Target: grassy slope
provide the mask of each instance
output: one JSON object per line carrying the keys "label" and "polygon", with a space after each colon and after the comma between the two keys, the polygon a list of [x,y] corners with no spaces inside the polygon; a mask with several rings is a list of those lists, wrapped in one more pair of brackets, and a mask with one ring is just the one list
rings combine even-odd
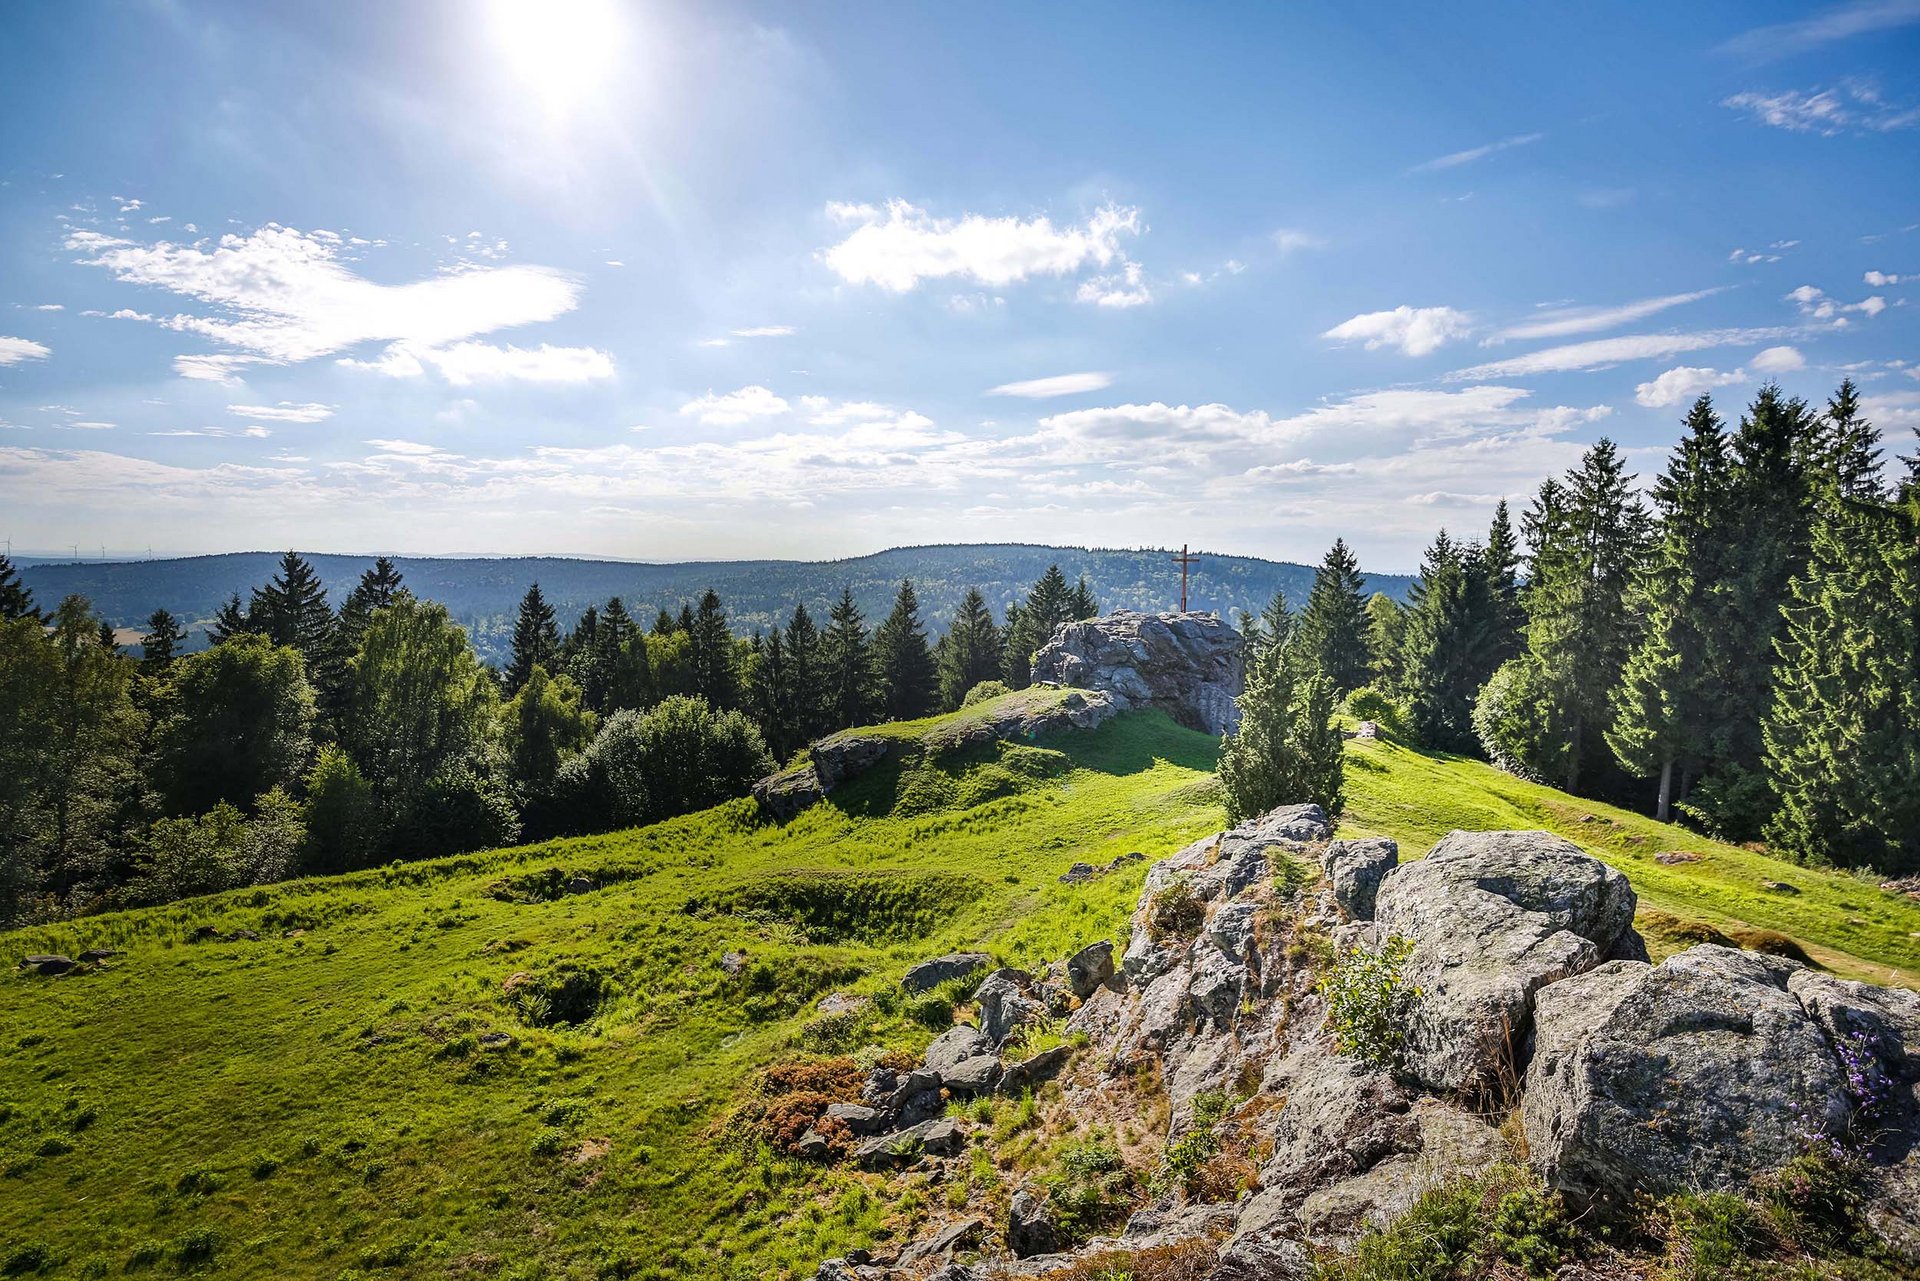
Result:
{"label": "grassy slope", "polygon": [[[745,802],[646,829],[251,891],[12,935],[14,952],[122,946],[129,954],[104,971],[58,982],[0,974],[0,1262],[22,1243],[44,1242],[68,1276],[196,1267],[209,1277],[805,1276],[820,1257],[868,1240],[886,1219],[926,1213],[927,1188],[880,1197],[868,1175],[804,1172],[713,1140],[741,1084],[759,1067],[807,1047],[812,998],[832,989],[882,992],[913,959],[982,943],[1014,963],[1035,963],[1121,929],[1145,871],[1139,863],[1075,889],[1055,879],[1075,859],[1102,863],[1135,848],[1154,858],[1219,825],[1211,741],[1138,713],[1050,746],[998,744],[945,764],[882,769],[782,828],[761,825]],[[1383,742],[1352,745],[1347,832],[1392,834],[1415,854],[1451,827],[1557,828],[1628,872],[1647,903],[1724,925],[1748,922],[1797,934],[1842,973],[1915,979],[1920,911],[1847,876],[1800,870],[1457,760],[1432,758]],[[581,1028],[530,1027],[501,988],[516,971],[544,977],[573,962],[610,975],[615,995]],[[617,881],[555,902],[509,903],[488,893],[501,879],[554,867]],[[730,895],[791,897],[796,884],[808,892],[813,932],[710,910]],[[851,1042],[916,1047],[931,1035],[899,1015],[874,1014]],[[198,924],[259,930],[259,943],[185,943]],[[1708,853],[1705,863],[1665,868],[1651,854],[1674,847]],[[472,1037],[495,1028],[517,1036],[509,1051],[476,1050]],[[745,974],[729,978],[720,957],[736,947],[750,954]],[[209,1263],[194,1262],[202,1229],[219,1235]],[[1801,886],[1793,898],[1759,890],[1763,877]]]}
{"label": "grassy slope", "polygon": [[[1628,875],[1643,905],[1729,929],[1755,926],[1796,937],[1818,961],[1846,977],[1920,988],[1920,905],[1879,891],[1872,878],[1799,867],[1624,810],[1530,783],[1469,759],[1426,755],[1384,740],[1351,743],[1347,759],[1348,810],[1342,825],[1342,835],[1388,835],[1400,842],[1404,855],[1421,853],[1448,830],[1514,828],[1555,830]],[[1706,856],[1699,862],[1663,866],[1653,856],[1666,851],[1686,851]],[[1799,893],[1764,890],[1763,880],[1791,886]]]}

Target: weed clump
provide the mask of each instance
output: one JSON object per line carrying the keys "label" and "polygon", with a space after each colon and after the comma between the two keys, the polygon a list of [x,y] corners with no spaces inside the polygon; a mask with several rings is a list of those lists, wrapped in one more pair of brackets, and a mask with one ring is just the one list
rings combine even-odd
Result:
{"label": "weed clump", "polygon": [[1133,1202],[1134,1180],[1117,1147],[1102,1137],[1071,1143],[1058,1154],[1049,1172],[1040,1178],[1057,1232],[1075,1244],[1124,1219]]}
{"label": "weed clump", "polygon": [[775,1065],[762,1074],[757,1090],[736,1112],[726,1127],[736,1144],[750,1151],[763,1145],[782,1155],[795,1155],[799,1140],[811,1129],[827,1140],[830,1150],[838,1156],[848,1148],[852,1136],[844,1124],[823,1115],[832,1103],[858,1101],[867,1074],[852,1057],[798,1060]]}
{"label": "weed clump", "polygon": [[1148,922],[1149,938],[1155,943],[1190,940],[1196,936],[1204,922],[1205,906],[1185,882],[1176,882],[1155,896],[1149,909]]}
{"label": "weed clump", "polygon": [[1318,980],[1317,989],[1328,1001],[1328,1026],[1334,1031],[1339,1050],[1374,1068],[1390,1069],[1398,1065],[1404,1042],[1405,1009],[1414,992],[1404,986],[1403,969],[1413,947],[1409,940],[1396,936],[1388,939],[1378,950],[1358,947],[1341,952]]}
{"label": "weed clump", "polygon": [[525,1022],[538,1027],[576,1026],[591,1019],[610,992],[611,984],[608,977],[595,968],[564,963],[544,975],[516,974],[507,981],[506,989],[510,1004]]}

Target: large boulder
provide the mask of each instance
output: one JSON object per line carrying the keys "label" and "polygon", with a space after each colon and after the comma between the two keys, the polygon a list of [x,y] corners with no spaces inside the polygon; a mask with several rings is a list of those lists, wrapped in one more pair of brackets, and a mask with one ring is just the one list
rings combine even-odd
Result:
{"label": "large boulder", "polygon": [[891,746],[890,740],[884,737],[852,731],[843,731],[811,744],[809,754],[812,766],[820,791],[828,792],[875,766],[887,757]]}
{"label": "large boulder", "polygon": [[1115,972],[1112,942],[1100,940],[1081,949],[1067,960],[1066,966],[1073,995],[1083,1000],[1113,977]]}
{"label": "large boulder", "polygon": [[1003,1045],[1017,1028],[1048,1017],[1047,1007],[1033,995],[1033,982],[1030,976],[1019,970],[999,969],[986,979],[974,995],[979,1007],[982,1029],[996,1047]]}
{"label": "large boulder", "polygon": [[1551,1185],[1578,1202],[1607,1206],[1640,1191],[1658,1195],[1685,1189],[1732,1190],[1803,1152],[1811,1136],[1840,1133],[1850,1111],[1845,1079],[1822,1028],[1788,989],[1796,963],[1708,944],[1695,947],[1656,966],[1630,961],[1614,961],[1541,991],[1534,1016],[1535,1050],[1526,1079],[1523,1116],[1530,1153]]}
{"label": "large boulder", "polygon": [[1402,937],[1413,944],[1402,978],[1417,994],[1406,1028],[1406,1067],[1412,1077],[1431,1088],[1481,1093],[1509,1093],[1521,1072],[1535,994],[1544,986],[1597,967],[1631,936],[1636,898],[1625,877],[1562,838],[1546,832],[1455,832],[1442,839],[1421,861],[1397,867],[1380,882],[1373,914],[1382,938]]}
{"label": "large boulder", "polygon": [[927,1068],[944,1076],[957,1064],[980,1055],[991,1054],[994,1048],[992,1039],[978,1029],[965,1025],[956,1025],[943,1033],[932,1042],[925,1054],[925,1063]]}
{"label": "large boulder", "polygon": [[950,979],[965,978],[992,965],[994,959],[986,953],[972,952],[949,953],[920,963],[910,968],[902,980],[902,988],[911,995],[927,991]]}
{"label": "large boulder", "polygon": [[1398,843],[1388,838],[1334,841],[1328,846],[1322,858],[1322,864],[1336,901],[1354,920],[1364,921],[1373,920],[1378,889],[1381,882],[1398,864]]}
{"label": "large boulder", "polygon": [[1123,610],[1096,619],[1062,625],[1033,658],[1033,680],[1105,692],[1120,710],[1155,706],[1189,728],[1219,736],[1238,725],[1237,700],[1244,688],[1243,642],[1239,633],[1212,614],[1198,612],[1149,614]]}

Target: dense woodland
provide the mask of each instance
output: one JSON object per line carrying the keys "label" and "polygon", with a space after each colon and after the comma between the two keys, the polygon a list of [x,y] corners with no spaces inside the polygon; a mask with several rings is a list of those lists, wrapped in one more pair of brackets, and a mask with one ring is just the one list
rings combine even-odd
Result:
{"label": "dense woodland", "polygon": [[[0,922],[15,923],[549,836],[609,830],[705,807],[735,795],[817,737],[843,727],[952,710],[975,691],[1028,685],[1031,656],[1059,624],[1099,612],[1090,584],[1051,567],[1000,618],[973,588],[952,604],[946,631],[931,640],[913,582],[901,581],[888,614],[871,626],[848,588],[821,620],[797,605],[780,626],[736,636],[717,592],[641,621],[615,596],[564,626],[536,582],[521,600],[505,665],[488,667],[442,605],[414,597],[390,560],[367,569],[336,611],[310,562],[287,552],[271,581],[221,607],[200,653],[168,610],[155,611],[134,659],[78,595],[44,613],[4,559],[0,574]],[[1732,427],[1701,397],[1647,503],[1611,441],[1598,442],[1570,474],[1544,483],[1518,524],[1501,503],[1483,541],[1436,536],[1405,604],[1371,593],[1344,541],[1330,549],[1297,613],[1282,594],[1240,624],[1250,643],[1247,725],[1227,745],[1222,769],[1232,810],[1312,796],[1337,809],[1341,784],[1336,707],[1424,748],[1474,754],[1573,792],[1628,800],[1734,840],[1761,840],[1793,859],[1900,871],[1920,866],[1920,463],[1886,484],[1879,438],[1849,381],[1820,409],[1764,387]]]}

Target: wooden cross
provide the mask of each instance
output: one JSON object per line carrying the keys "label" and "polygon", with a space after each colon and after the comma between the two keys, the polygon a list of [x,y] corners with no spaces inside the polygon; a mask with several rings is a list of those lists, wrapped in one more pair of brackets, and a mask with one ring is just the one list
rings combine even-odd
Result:
{"label": "wooden cross", "polygon": [[1189,567],[1199,562],[1199,557],[1189,554],[1187,545],[1183,545],[1181,555],[1171,558],[1173,562],[1179,564],[1182,572],[1181,583],[1181,613],[1188,612],[1188,581]]}

